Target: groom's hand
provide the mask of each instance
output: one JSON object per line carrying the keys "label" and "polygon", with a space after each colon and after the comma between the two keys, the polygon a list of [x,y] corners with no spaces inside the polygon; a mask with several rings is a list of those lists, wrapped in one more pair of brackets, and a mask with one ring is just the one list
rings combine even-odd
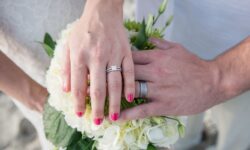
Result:
{"label": "groom's hand", "polygon": [[133,58],[135,65],[135,76],[136,80],[143,80],[147,82],[148,90],[147,99],[148,97],[148,103],[124,111],[121,115],[122,119],[128,120],[142,118],[151,116],[170,115],[188,115],[201,112],[221,102],[224,97],[222,90],[220,87],[220,81],[219,70],[215,62],[203,60],[186,50],[185,48],[178,44],[158,39],[152,38],[151,42],[155,44],[157,48],[153,50],[143,51],[137,51],[133,52]]}

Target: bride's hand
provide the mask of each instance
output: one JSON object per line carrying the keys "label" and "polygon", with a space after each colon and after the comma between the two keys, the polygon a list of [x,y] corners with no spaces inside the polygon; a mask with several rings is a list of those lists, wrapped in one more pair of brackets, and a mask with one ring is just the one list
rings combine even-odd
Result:
{"label": "bride's hand", "polygon": [[147,96],[148,100],[148,103],[123,111],[120,119],[129,120],[153,116],[172,115],[188,115],[201,112],[220,102],[223,96],[219,84],[220,82],[218,76],[218,68],[213,61],[207,61],[203,60],[186,50],[185,48],[178,44],[153,38],[150,40],[158,47],[154,50],[133,52],[133,57],[135,64],[135,76],[136,80],[143,80],[147,82],[148,90]]}
{"label": "bride's hand", "polygon": [[[90,88],[90,93],[93,117],[95,124],[100,124],[104,116],[104,106],[106,95],[106,87],[108,88],[109,102],[109,115],[112,120],[117,120],[120,112],[120,102],[122,90],[122,86],[124,83],[124,92],[128,101],[133,101],[135,92],[134,71],[133,62],[127,35],[123,26],[123,14],[122,10],[123,0],[88,0],[85,6],[84,12],[81,18],[75,24],[68,40],[68,43],[66,47],[67,53],[65,60],[63,79],[63,88],[65,92],[71,91],[75,100],[75,108],[76,114],[80,117],[84,114],[85,108],[85,98],[87,94],[87,90],[88,74],[89,74],[91,83]],[[119,71],[107,73],[106,72],[107,67],[114,66],[122,67],[122,73]]]}

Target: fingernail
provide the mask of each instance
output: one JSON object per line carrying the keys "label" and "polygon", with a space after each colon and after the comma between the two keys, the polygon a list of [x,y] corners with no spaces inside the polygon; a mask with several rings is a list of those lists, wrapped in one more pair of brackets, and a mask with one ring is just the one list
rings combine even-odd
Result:
{"label": "fingernail", "polygon": [[76,113],[78,117],[82,117],[83,116],[83,112],[76,112]]}
{"label": "fingernail", "polygon": [[100,125],[102,123],[103,119],[99,118],[95,118],[94,121],[94,122],[96,125]]}
{"label": "fingernail", "polygon": [[119,114],[118,113],[114,113],[110,115],[110,119],[114,121],[118,120]]}
{"label": "fingernail", "polygon": [[68,92],[68,88],[67,87],[66,82],[63,82],[63,90],[64,92]]}
{"label": "fingernail", "polygon": [[129,94],[127,98],[127,99],[129,102],[133,102],[134,98],[133,94]]}

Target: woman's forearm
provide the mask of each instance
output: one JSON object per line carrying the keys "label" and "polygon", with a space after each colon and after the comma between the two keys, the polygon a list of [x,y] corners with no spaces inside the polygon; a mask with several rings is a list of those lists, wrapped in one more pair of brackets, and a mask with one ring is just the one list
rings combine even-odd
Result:
{"label": "woman's forearm", "polygon": [[32,109],[39,110],[37,111],[42,111],[44,102],[46,101],[46,98],[48,94],[47,90],[39,84],[33,80],[25,73],[15,64],[6,56],[0,51],[0,90],[4,92],[6,94],[16,99],[17,99]]}

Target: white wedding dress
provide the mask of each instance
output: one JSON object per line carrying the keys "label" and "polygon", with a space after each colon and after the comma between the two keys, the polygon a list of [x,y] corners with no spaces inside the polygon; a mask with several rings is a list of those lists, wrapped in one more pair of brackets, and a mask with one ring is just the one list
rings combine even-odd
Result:
{"label": "white wedding dress", "polygon": [[[49,32],[56,39],[60,31],[65,28],[67,24],[78,18],[81,14],[83,9],[84,0],[0,0],[0,49],[35,80],[44,85],[45,72],[49,64],[49,60],[42,48],[36,41],[42,41],[45,32]],[[169,29],[166,38],[182,43],[186,47],[191,51],[204,58],[210,59],[221,53],[241,40],[250,34],[250,0],[221,0],[217,1],[205,0],[201,1],[193,0],[170,0],[169,11],[173,13],[175,18],[170,31]],[[212,109],[219,131],[218,150],[242,150],[246,148],[250,142],[250,130],[249,132],[250,120],[246,117],[250,115],[250,96],[249,92],[238,97],[233,100],[217,106]],[[176,147],[176,149],[186,149],[187,147],[199,142],[200,134],[202,127],[202,114],[190,117],[187,131],[187,135]],[[15,102],[20,109],[25,115],[35,126],[38,132],[44,150],[50,150],[49,145],[44,136],[42,124],[40,115],[25,108],[22,104]],[[137,0],[137,18],[141,19],[149,13],[156,12],[161,0]]]}
{"label": "white wedding dress", "polygon": [[[42,41],[45,33],[46,32],[50,33],[55,39],[58,38],[60,31],[64,29],[68,23],[69,23],[80,17],[82,13],[84,5],[85,0],[16,0],[0,0],[0,50],[1,50],[29,75],[38,82],[44,86],[45,80],[45,72],[48,67],[50,62],[46,54],[40,44],[37,43],[37,41]],[[34,125],[36,127],[43,150],[52,150],[51,146],[45,138],[42,123],[42,119],[41,115],[35,112],[28,109],[24,106],[16,101],[15,102],[23,113]]]}

